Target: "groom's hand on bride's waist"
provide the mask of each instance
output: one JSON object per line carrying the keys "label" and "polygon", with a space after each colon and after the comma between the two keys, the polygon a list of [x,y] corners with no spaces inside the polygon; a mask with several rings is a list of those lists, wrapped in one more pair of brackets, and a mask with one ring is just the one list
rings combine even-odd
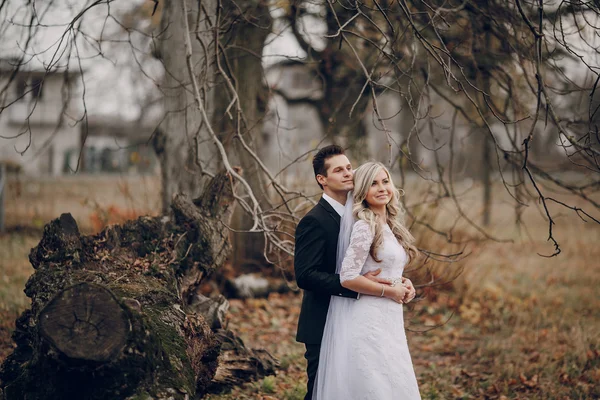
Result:
{"label": "groom's hand on bride's waist", "polygon": [[368,279],[374,282],[380,283],[386,285],[392,285],[392,281],[388,279],[378,277],[378,276],[381,272],[381,268],[379,268],[379,269],[365,273],[363,276]]}
{"label": "groom's hand on bride's waist", "polygon": [[[393,285],[392,284],[392,281],[388,279],[378,277],[378,275],[382,272],[381,267],[376,270],[367,272],[362,276],[374,282],[389,286]],[[362,296],[359,292],[357,299],[358,300]]]}

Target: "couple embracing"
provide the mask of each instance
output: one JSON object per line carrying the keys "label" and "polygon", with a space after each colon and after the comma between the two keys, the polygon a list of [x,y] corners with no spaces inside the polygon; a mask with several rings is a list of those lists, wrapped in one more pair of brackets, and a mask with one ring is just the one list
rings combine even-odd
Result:
{"label": "couple embracing", "polygon": [[417,254],[413,236],[400,221],[401,213],[398,191],[393,184],[388,170],[380,163],[368,162],[353,170],[341,147],[333,145],[320,149],[313,159],[314,174],[324,194],[318,203],[300,222],[297,228],[294,266],[297,283],[304,292],[296,340],[306,345],[308,392],[304,400],[403,400],[421,399],[406,339],[403,317],[403,304],[411,301],[416,293],[411,281],[402,277],[403,269]]}

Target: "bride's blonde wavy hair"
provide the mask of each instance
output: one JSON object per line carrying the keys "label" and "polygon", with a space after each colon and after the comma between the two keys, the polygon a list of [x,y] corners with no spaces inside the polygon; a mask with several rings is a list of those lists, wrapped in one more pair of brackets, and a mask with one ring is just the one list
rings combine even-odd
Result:
{"label": "bride's blonde wavy hair", "polygon": [[417,257],[418,251],[414,244],[415,240],[411,233],[404,225],[404,211],[399,201],[400,194],[398,189],[394,186],[392,178],[389,172],[385,166],[378,162],[368,162],[358,167],[354,174],[353,211],[353,216],[358,219],[366,221],[374,234],[374,238],[370,250],[370,254],[375,261],[382,262],[376,256],[376,251],[383,241],[383,227],[381,219],[369,208],[366,199],[369,190],[378,173],[382,170],[385,171],[392,186],[392,198],[386,206],[387,216],[386,222],[397,239],[399,243],[406,250],[410,262]]}

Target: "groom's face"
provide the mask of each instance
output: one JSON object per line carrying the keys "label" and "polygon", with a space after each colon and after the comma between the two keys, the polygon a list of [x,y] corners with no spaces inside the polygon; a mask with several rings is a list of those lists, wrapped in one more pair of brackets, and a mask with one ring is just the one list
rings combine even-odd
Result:
{"label": "groom's face", "polygon": [[347,157],[344,155],[337,155],[327,159],[325,163],[327,170],[327,176],[318,175],[317,178],[323,187],[328,189],[333,192],[347,192],[353,189],[353,172],[351,164]]}

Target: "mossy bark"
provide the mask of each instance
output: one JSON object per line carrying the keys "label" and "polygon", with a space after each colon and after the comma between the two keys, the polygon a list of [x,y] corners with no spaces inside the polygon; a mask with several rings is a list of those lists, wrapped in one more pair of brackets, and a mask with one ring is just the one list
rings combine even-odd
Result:
{"label": "mossy bark", "polygon": [[127,399],[140,398],[163,399],[198,399],[208,390],[217,369],[222,340],[214,333],[202,314],[195,311],[189,299],[201,281],[222,265],[230,251],[227,228],[234,203],[231,180],[227,174],[218,174],[205,188],[204,197],[193,201],[181,195],[174,196],[172,205],[174,218],[162,217],[142,217],[119,226],[111,226],[95,236],[81,236],[71,215],[65,214],[46,225],[41,242],[30,252],[30,260],[35,272],[26,284],[25,293],[31,300],[31,307],[18,318],[13,338],[17,346],[0,368],[0,394],[7,400],[20,399]]}

